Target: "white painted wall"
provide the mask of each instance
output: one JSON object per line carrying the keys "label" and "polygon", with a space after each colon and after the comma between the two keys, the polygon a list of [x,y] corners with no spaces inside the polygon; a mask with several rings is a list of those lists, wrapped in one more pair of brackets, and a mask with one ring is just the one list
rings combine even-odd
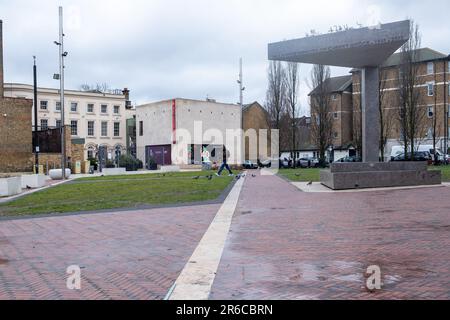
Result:
{"label": "white painted wall", "polygon": [[[157,102],[136,107],[137,153],[139,159],[145,161],[145,146],[154,146],[154,145],[172,145],[172,160],[174,165],[185,164],[188,161],[186,152],[189,144],[223,144],[220,138],[218,141],[214,141],[214,139],[204,139],[207,138],[204,135],[207,131],[216,130],[217,133],[219,133],[226,139],[227,130],[239,130],[241,128],[241,112],[238,105],[211,102],[211,101],[199,101],[200,100],[176,99],[176,126],[179,131],[180,129],[186,130],[190,136],[190,139],[186,141],[178,140],[176,145],[172,145],[172,100]],[[233,150],[229,150],[231,159],[240,157],[240,152],[236,152]],[[195,122],[201,123],[201,126],[199,126],[199,134],[195,135]],[[143,135],[140,136],[140,121],[143,121]],[[237,139],[240,147],[241,138]],[[226,143],[228,148],[229,143]]]}

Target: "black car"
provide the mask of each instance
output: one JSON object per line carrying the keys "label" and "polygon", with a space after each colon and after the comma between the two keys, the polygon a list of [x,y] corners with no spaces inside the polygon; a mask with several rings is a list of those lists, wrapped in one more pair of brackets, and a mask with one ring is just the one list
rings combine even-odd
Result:
{"label": "black car", "polygon": [[[414,155],[414,161],[424,161],[431,162],[432,160],[431,154],[428,152],[415,152]],[[405,159],[405,155],[403,154],[401,154],[397,156],[392,158],[391,161],[395,161],[393,162],[400,161],[406,161]],[[411,153],[407,153],[407,159],[410,160],[411,158]]]}
{"label": "black car", "polygon": [[362,159],[360,157],[354,156],[347,156],[349,157],[345,157],[336,161],[336,162],[345,163],[362,162]]}

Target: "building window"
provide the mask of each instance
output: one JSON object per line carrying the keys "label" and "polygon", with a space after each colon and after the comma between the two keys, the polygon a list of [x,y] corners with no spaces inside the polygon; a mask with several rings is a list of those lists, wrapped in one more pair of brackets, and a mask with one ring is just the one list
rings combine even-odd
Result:
{"label": "building window", "polygon": [[46,119],[41,119],[40,122],[40,129],[43,130],[47,130],[48,128],[48,120]]}
{"label": "building window", "polygon": [[93,159],[94,157],[94,153],[92,149],[88,149],[87,153],[88,157],[88,159]]}
{"label": "building window", "polygon": [[43,110],[47,110],[48,106],[48,101],[40,101],[40,109]]}
{"label": "building window", "polygon": [[427,74],[429,75],[434,73],[434,63],[432,62],[428,62],[427,67]]}
{"label": "building window", "polygon": [[429,82],[428,84],[427,82],[427,86],[428,96],[434,96],[434,84],[433,82]]}
{"label": "building window", "polygon": [[332,96],[332,100],[337,100],[337,94],[333,94]]}
{"label": "building window", "polygon": [[71,105],[71,112],[77,112],[78,103],[72,102]]}
{"label": "building window", "polygon": [[95,135],[95,122],[93,121],[88,121],[88,136],[92,137],[93,136]]}
{"label": "building window", "polygon": [[107,112],[108,106],[106,105],[101,105],[101,113],[106,114]]}
{"label": "building window", "polygon": [[114,122],[114,137],[119,137],[120,135],[120,122]]}
{"label": "building window", "polygon": [[434,107],[432,106],[428,106],[427,111],[428,118],[433,118],[434,114]]}
{"label": "building window", "polygon": [[101,133],[102,137],[106,137],[108,134],[108,123],[106,122],[102,122],[101,125]]}
{"label": "building window", "polygon": [[140,121],[139,124],[139,136],[143,136],[143,121]]}
{"label": "building window", "polygon": [[119,114],[120,108],[120,106],[116,106],[118,105],[114,106],[114,114]]}
{"label": "building window", "polygon": [[57,111],[61,111],[61,102],[59,101],[57,101],[55,105],[55,110]]}
{"label": "building window", "polygon": [[62,124],[61,120],[56,120],[55,124],[56,128],[61,128],[61,122]]}
{"label": "building window", "polygon": [[333,115],[333,116],[336,121],[339,117],[338,112],[334,112]]}
{"label": "building window", "polygon": [[88,104],[87,107],[87,112],[90,113],[94,113],[94,104]]}
{"label": "building window", "polygon": [[78,134],[78,121],[76,120],[72,120],[71,123],[71,135],[73,136],[77,136]]}
{"label": "building window", "polygon": [[433,132],[432,128],[428,128],[427,133],[427,139],[432,139],[433,136]]}

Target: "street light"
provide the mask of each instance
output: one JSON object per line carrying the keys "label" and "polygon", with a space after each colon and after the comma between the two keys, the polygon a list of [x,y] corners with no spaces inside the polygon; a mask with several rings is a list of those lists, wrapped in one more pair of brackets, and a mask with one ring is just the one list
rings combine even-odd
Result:
{"label": "street light", "polygon": [[54,41],[54,44],[59,47],[59,66],[60,72],[58,77],[54,74],[54,79],[59,78],[60,84],[60,95],[61,117],[61,145],[62,152],[61,160],[62,178],[64,181],[66,177],[65,173],[66,161],[65,132],[65,121],[64,84],[64,59],[68,54],[64,49],[64,42],[63,21],[63,9],[60,5],[59,10],[59,41]]}

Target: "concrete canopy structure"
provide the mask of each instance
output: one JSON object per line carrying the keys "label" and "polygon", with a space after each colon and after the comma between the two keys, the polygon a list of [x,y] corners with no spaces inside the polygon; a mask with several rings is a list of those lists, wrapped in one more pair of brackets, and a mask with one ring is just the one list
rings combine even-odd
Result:
{"label": "concrete canopy structure", "polygon": [[[357,29],[350,29],[339,32],[268,44],[268,56],[270,60],[326,65],[361,69],[361,88],[363,160],[364,164],[359,166],[349,166],[343,167],[339,164],[333,164],[331,170],[321,173],[322,183],[333,189],[349,189],[353,183],[354,188],[386,187],[395,186],[397,182],[384,179],[389,173],[389,166],[375,166],[379,159],[380,116],[379,111],[379,67],[398,49],[409,40],[411,22],[408,20]],[[408,175],[402,175],[403,180],[400,185],[416,185],[419,180],[411,178],[419,171],[423,177],[424,184],[432,183],[437,181],[436,177],[432,178],[418,166],[413,170],[414,165],[400,167],[406,171],[413,171]],[[396,167],[391,170],[400,170]],[[349,185],[348,180],[352,181]]]}
{"label": "concrete canopy structure", "polygon": [[383,63],[387,59],[409,39],[410,21],[404,21],[385,24],[371,28],[350,29],[345,31],[280,42],[269,44],[268,48],[269,56],[269,60],[286,61],[313,64],[319,64],[333,66],[354,68],[377,67]]}

